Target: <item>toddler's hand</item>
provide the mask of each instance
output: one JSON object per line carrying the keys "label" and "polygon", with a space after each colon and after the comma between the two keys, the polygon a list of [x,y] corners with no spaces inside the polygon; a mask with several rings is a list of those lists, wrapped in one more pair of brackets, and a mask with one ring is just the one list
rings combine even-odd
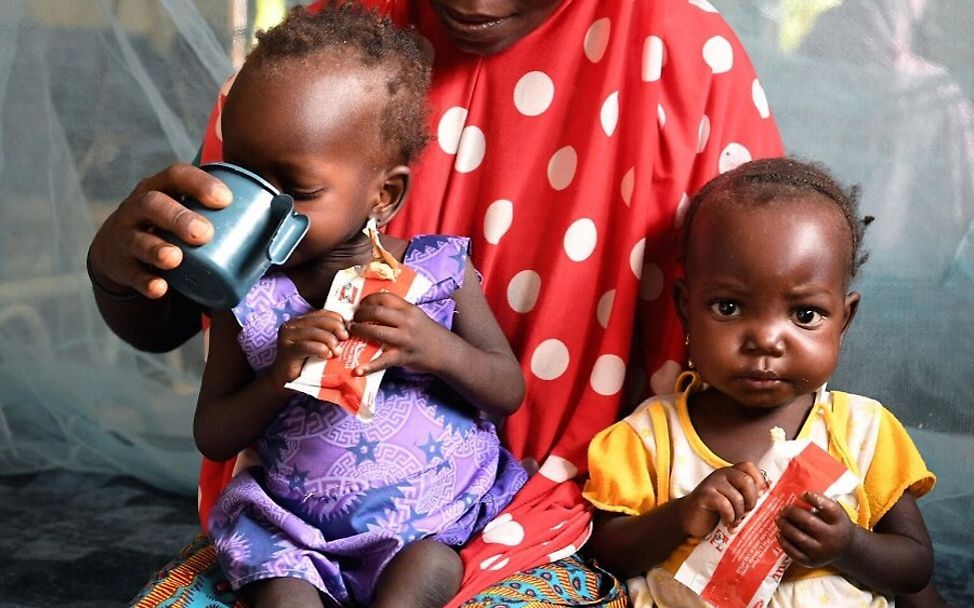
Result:
{"label": "toddler's hand", "polygon": [[344,320],[338,313],[322,310],[312,312],[305,315],[293,318],[281,325],[278,334],[276,359],[270,371],[275,377],[275,381],[281,385],[298,377],[305,359],[310,356],[315,356],[328,359],[341,353],[339,343],[350,338]]}
{"label": "toddler's hand", "polygon": [[688,536],[700,538],[712,531],[719,521],[732,528],[739,524],[743,518],[754,506],[759,496],[766,488],[766,483],[757,466],[751,462],[742,462],[733,466],[716,470],[706,478],[688,495],[681,499],[680,518],[683,530]]}
{"label": "toddler's hand", "polygon": [[802,497],[812,509],[797,505],[792,505],[783,509],[776,522],[779,529],[778,540],[787,555],[800,565],[807,567],[817,567],[829,564],[843,554],[852,542],[855,532],[855,526],[838,503],[818,493],[806,492]]}
{"label": "toddler's hand", "polygon": [[391,367],[402,367],[421,372],[434,372],[438,367],[438,356],[444,351],[438,344],[437,335],[447,330],[428,317],[421,309],[392,293],[384,292],[369,295],[360,302],[349,328],[353,335],[382,345],[383,353],[376,359],[359,366],[355,371],[356,375],[363,375]]}

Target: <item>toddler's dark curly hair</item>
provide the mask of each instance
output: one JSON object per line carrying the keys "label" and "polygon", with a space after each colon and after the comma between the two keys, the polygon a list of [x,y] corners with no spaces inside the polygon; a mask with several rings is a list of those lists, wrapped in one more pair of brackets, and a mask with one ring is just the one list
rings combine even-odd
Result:
{"label": "toddler's dark curly hair", "polygon": [[683,221],[679,245],[680,259],[684,260],[689,242],[691,228],[695,215],[704,204],[730,203],[734,204],[759,205],[778,199],[806,194],[816,194],[835,204],[842,213],[850,229],[851,237],[851,256],[848,267],[848,278],[854,278],[869,256],[861,247],[866,228],[873,220],[873,216],[860,216],[859,205],[860,187],[844,188],[823,164],[786,157],[780,157],[751,161],[743,164],[712,179],[691,198]]}
{"label": "toddler's dark curly hair", "polygon": [[431,55],[424,40],[412,27],[398,27],[388,18],[351,0],[330,0],[315,13],[302,6],[291,9],[283,22],[271,29],[257,33],[258,44],[247,58],[247,63],[262,69],[273,69],[278,60],[301,58],[332,49],[350,53],[365,67],[384,71],[388,99],[382,127],[383,140],[393,147],[397,162],[407,164],[416,158],[429,140],[427,95],[431,69]]}

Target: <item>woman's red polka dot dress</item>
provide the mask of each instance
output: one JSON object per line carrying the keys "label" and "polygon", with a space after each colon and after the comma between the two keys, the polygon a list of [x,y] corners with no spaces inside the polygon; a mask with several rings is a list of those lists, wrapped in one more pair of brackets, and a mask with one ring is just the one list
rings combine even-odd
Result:
{"label": "woman's red polka dot dress", "polygon": [[[676,270],[674,242],[689,195],[715,175],[752,158],[780,155],[782,145],[764,92],[737,37],[707,0],[566,0],[541,27],[499,55],[475,56],[454,50],[426,1],[373,1],[400,21],[414,23],[435,48],[431,127],[435,137],[417,167],[409,200],[388,231],[403,237],[430,232],[471,236],[474,263],[484,276],[483,289],[523,368],[527,386],[526,402],[503,426],[501,434],[514,454],[542,465],[508,509],[462,552],[467,569],[460,600],[508,574],[575,553],[589,536],[591,516],[573,479],[585,471],[588,440],[630,410],[636,395],[669,391],[683,359],[683,335],[671,297]],[[204,463],[200,497],[202,519],[230,474],[232,463]],[[204,163],[220,158],[220,95],[202,151]]]}

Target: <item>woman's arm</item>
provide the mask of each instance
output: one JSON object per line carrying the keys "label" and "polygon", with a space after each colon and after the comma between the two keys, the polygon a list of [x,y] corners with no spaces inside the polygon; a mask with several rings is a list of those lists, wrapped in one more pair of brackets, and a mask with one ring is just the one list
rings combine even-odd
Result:
{"label": "woman's arm", "polygon": [[188,243],[199,245],[209,240],[212,234],[212,226],[205,218],[189,210],[179,201],[181,196],[190,196],[210,207],[219,208],[228,204],[232,195],[222,182],[201,170],[188,164],[177,164],[140,182],[109,216],[96,233],[88,252],[87,264],[97,306],[109,327],[121,338],[139,349],[154,352],[163,352],[178,347],[200,330],[200,306],[179,294],[172,293],[164,279],[159,276],[160,271],[178,266],[182,259],[181,250],[159,237],[158,230],[166,230]]}
{"label": "woman's arm", "polygon": [[463,285],[452,294],[457,307],[451,332],[431,319],[419,308],[390,293],[373,294],[363,299],[348,330],[353,334],[381,344],[385,350],[380,357],[357,368],[356,373],[362,375],[393,366],[399,366],[438,376],[470,403],[492,417],[505,417],[516,411],[524,397],[524,379],[519,365],[482,292],[474,269],[467,258]]}
{"label": "woman's arm", "polygon": [[158,353],[170,351],[180,346],[200,331],[202,310],[199,305],[178,293],[171,290],[159,298],[150,299],[133,290],[117,285],[108,288],[109,280],[93,268],[89,253],[88,271],[96,304],[102,317],[111,330],[123,340],[139,350]]}

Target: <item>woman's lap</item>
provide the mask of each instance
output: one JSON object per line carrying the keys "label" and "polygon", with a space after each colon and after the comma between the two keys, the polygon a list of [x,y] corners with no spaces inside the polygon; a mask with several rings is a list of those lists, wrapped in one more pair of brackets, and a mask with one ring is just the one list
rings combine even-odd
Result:
{"label": "woman's lap", "polygon": [[[588,564],[576,554],[558,561],[516,574],[493,585],[465,603],[464,608],[520,607],[525,608],[600,606],[611,608],[621,608],[628,604],[624,586],[615,578],[592,564]],[[177,606],[188,608],[246,608],[247,604],[236,598],[217,562],[213,546],[206,535],[198,535],[177,557],[156,574],[129,605],[138,608],[166,608]]]}

